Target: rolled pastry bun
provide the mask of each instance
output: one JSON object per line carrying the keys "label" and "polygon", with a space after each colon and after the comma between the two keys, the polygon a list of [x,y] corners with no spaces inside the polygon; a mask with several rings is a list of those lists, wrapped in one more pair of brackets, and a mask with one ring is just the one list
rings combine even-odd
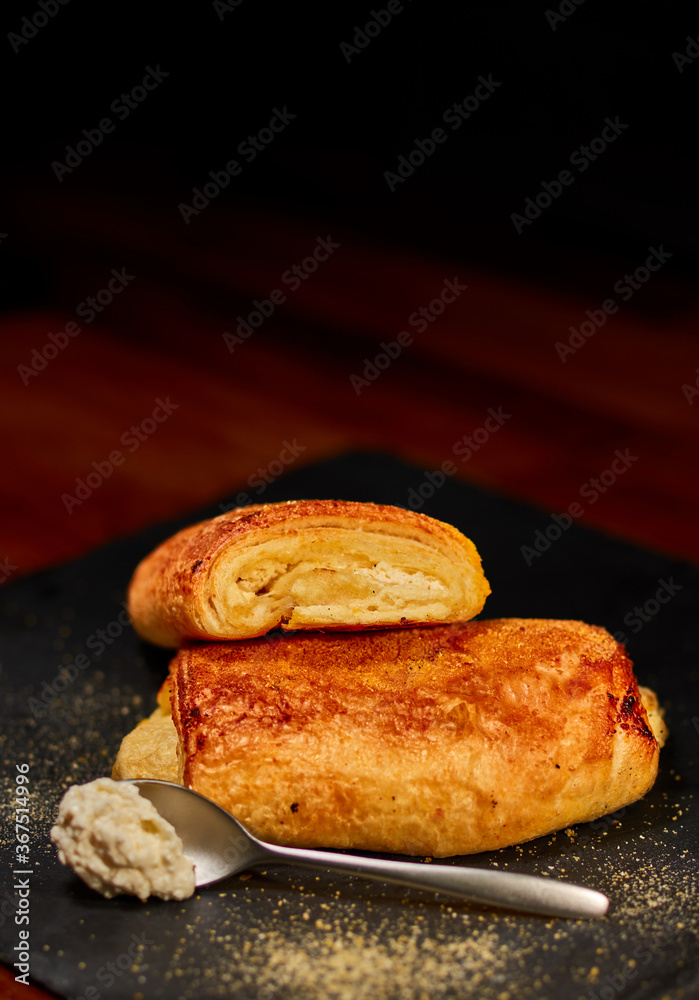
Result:
{"label": "rolled pastry bun", "polygon": [[112,773],[115,778],[158,778],[179,782],[220,803],[261,839],[281,844],[434,856],[464,855],[520,843],[615,811],[645,795],[655,780],[665,729],[654,693],[638,686],[627,654],[605,630],[575,621],[504,619],[405,630],[281,635],[277,639],[191,646],[176,655],[156,712],[124,739]]}
{"label": "rolled pastry bun", "polygon": [[164,542],[138,565],[129,587],[128,604],[133,625],[141,637],[161,646],[176,647],[186,640],[226,640],[257,637],[280,626],[285,630],[372,628],[468,620],[480,612],[490,591],[475,545],[455,528],[422,514],[395,507],[365,503],[319,500],[247,506],[185,529]]}

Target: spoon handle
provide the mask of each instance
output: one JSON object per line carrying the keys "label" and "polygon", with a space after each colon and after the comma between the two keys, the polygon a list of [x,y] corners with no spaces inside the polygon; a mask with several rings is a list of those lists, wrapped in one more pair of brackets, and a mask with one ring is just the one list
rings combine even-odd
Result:
{"label": "spoon handle", "polygon": [[606,913],[610,901],[601,892],[584,887],[538,876],[458,866],[403,862],[352,856],[312,850],[304,850],[264,844],[267,854],[265,861],[287,863],[309,868],[339,871],[417,889],[425,889],[464,898],[477,903],[500,906],[537,914],[573,918],[600,917]]}

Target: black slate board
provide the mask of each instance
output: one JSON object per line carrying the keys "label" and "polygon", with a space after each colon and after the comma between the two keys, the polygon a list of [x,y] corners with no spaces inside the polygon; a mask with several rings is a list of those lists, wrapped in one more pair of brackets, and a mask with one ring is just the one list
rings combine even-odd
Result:
{"label": "black slate board", "polygon": [[[12,966],[20,929],[30,929],[30,981],[70,998],[301,998],[545,997],[596,1000],[695,996],[699,987],[697,872],[697,767],[699,723],[696,618],[699,572],[689,564],[648,552],[572,524],[542,555],[525,560],[522,550],[553,522],[548,514],[448,478],[421,509],[460,528],[477,543],[493,590],[486,616],[577,618],[625,633],[640,682],[655,688],[666,708],[671,738],[661,755],[661,774],[647,798],[611,817],[519,847],[449,862],[556,876],[603,890],[613,901],[608,917],[594,922],[547,920],[445,900],[330,874],[317,876],[281,866],[209,887],[183,904],[100,898],[58,864],[47,834],[66,786],[108,773],[122,736],[154,708],[154,695],[166,672],[168,653],[144,646],[124,623],[122,604],[128,579],[139,558],[178,527],[220,512],[218,505],[104,547],[71,564],[7,584],[0,595],[3,808],[2,885],[0,892],[0,960]],[[409,491],[424,482],[424,473],[383,455],[354,454],[286,474],[253,500],[273,501],[304,497],[355,499],[409,506]],[[14,923],[19,897],[13,887],[15,765],[29,764],[30,870],[29,925]],[[83,652],[87,659],[64,690],[56,694],[59,668]],[[643,622],[632,610],[645,607]]]}

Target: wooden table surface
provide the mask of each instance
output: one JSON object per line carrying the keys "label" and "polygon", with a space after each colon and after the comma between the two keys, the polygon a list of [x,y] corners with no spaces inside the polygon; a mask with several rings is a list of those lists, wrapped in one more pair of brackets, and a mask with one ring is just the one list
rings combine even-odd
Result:
{"label": "wooden table surface", "polygon": [[[691,559],[699,559],[697,444],[697,296],[662,270],[588,339],[561,360],[562,347],[590,313],[598,314],[605,296],[583,298],[367,243],[351,233],[324,230],[294,221],[220,212],[198,246],[185,245],[159,218],[128,220],[120,206],[96,206],[63,194],[61,204],[81,238],[80,248],[56,263],[54,308],[2,316],[0,422],[6,457],[0,536],[0,557],[7,580],[80,555],[98,544],[226,495],[278,472],[285,459],[303,465],[356,448],[386,450],[431,472],[454,460],[457,476],[561,514],[578,501],[581,522],[655,549]],[[124,268],[128,283],[91,323],[84,322],[76,308]],[[287,301],[246,338],[234,343],[237,316],[247,317],[276,287]],[[295,289],[281,277],[328,238],[339,246]],[[483,428],[491,410],[503,413],[498,429],[468,455],[459,441]],[[49,340],[73,321],[82,330],[59,349]],[[383,344],[395,343],[402,330],[411,340],[390,363]],[[173,404],[168,417],[157,424],[151,417],[159,399]],[[610,473],[617,451],[628,456],[622,474]],[[77,480],[88,480],[96,489],[76,497]],[[54,233],[43,239],[47,258],[54,252]],[[610,262],[608,273],[624,275],[624,262]],[[120,465],[108,465],[114,450],[123,453]],[[35,215],[48,218],[47,205],[37,204]],[[226,242],[228,227],[235,226],[236,239]]]}
{"label": "wooden table surface", "polygon": [[[62,195],[61,203],[37,203],[27,217],[43,228],[43,252],[52,265],[54,305],[2,316],[0,422],[6,456],[0,537],[2,575],[6,581],[79,556],[94,546],[257,484],[285,469],[360,448],[387,451],[433,473],[453,461],[456,476],[560,514],[579,502],[581,523],[678,557],[699,559],[698,506],[697,295],[674,275],[661,272],[563,360],[560,345],[606,298],[604,290],[628,270],[628,261],[606,261],[599,273],[599,294],[576,295],[376,244],[352,233],[230,209],[202,222],[200,245],[186,244],[162,217],[129,216],[129,207]],[[237,316],[247,317],[276,288],[287,297],[251,334],[232,343]],[[114,268],[124,286],[90,323],[79,304],[108,284]],[[296,288],[282,278],[291,266],[309,260],[321,239],[333,250]],[[14,983],[9,971],[0,969],[0,985],[7,997],[35,998],[46,994]],[[67,252],[59,253],[63,212],[78,236]],[[73,338],[57,336],[72,321],[82,328]],[[467,435],[478,445],[469,456],[459,444]],[[92,484],[77,495],[77,479]]]}

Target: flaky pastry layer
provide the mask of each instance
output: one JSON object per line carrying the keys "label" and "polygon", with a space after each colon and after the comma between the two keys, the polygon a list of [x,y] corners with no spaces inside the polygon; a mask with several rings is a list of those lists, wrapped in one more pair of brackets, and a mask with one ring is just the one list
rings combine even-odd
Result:
{"label": "flaky pastry layer", "polygon": [[134,626],[142,637],[159,645],[176,647],[187,640],[224,640],[256,637],[280,626],[285,630],[377,628],[468,620],[480,612],[490,591],[475,545],[454,527],[422,514],[395,507],[372,504],[321,500],[247,506],[183,530],[165,542],[138,565],[129,588],[128,605]]}
{"label": "flaky pastry layer", "polygon": [[643,796],[654,783],[664,728],[654,693],[637,687],[630,659],[605,630],[579,622],[503,619],[407,630],[291,635],[226,644],[199,645],[180,651],[171,665],[172,720],[168,731],[167,703],[125,739],[115,766],[114,777],[163,777],[162,764],[167,759],[167,774],[226,807],[260,838],[294,846],[343,848],[440,857],[473,853],[519,843],[617,810]]}

